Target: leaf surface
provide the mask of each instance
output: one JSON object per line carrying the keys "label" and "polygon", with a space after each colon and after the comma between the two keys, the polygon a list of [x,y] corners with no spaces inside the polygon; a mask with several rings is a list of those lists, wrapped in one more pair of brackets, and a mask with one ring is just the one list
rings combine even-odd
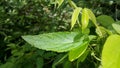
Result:
{"label": "leaf surface", "polygon": [[102,15],[97,17],[97,21],[102,25],[107,28],[109,28],[113,25],[111,24],[115,22],[112,17],[106,15]]}
{"label": "leaf surface", "polygon": [[97,25],[96,20],[96,18],[94,14],[90,9],[86,9],[88,13],[89,17],[90,20],[96,25]]}
{"label": "leaf surface", "polygon": [[72,17],[71,21],[72,19],[71,24],[71,30],[73,28],[78,18],[79,14],[82,9],[82,8],[77,7],[73,12]]}
{"label": "leaf surface", "polygon": [[88,41],[85,42],[80,46],[71,50],[69,53],[69,60],[72,61],[76,60],[77,59],[83,54],[84,54],[84,53],[86,50],[88,46]]}
{"label": "leaf surface", "polygon": [[120,25],[115,23],[112,24],[112,25],[116,32],[120,34]]}
{"label": "leaf surface", "polygon": [[33,46],[38,48],[41,49],[49,51],[61,52],[65,52],[69,51],[74,48],[78,47],[78,46],[84,42],[80,41],[74,42],[74,37],[79,33],[73,32],[58,32],[54,33],[50,33],[46,34],[35,35],[31,36],[33,35],[23,36],[21,37],[30,44],[33,45]]}
{"label": "leaf surface", "polygon": [[83,31],[88,25],[89,21],[89,17],[88,13],[87,8],[84,8],[82,11],[82,20],[81,18],[82,26]]}
{"label": "leaf surface", "polygon": [[108,37],[104,45],[102,53],[102,62],[103,68],[120,68],[120,36],[118,35],[112,35]]}

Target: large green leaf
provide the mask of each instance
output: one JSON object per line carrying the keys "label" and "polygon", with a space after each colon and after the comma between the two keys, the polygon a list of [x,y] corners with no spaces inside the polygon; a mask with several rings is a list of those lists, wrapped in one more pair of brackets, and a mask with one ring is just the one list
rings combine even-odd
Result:
{"label": "large green leaf", "polygon": [[83,30],[86,29],[87,25],[88,27],[89,19],[89,15],[87,9],[88,8],[84,8],[82,11],[82,20],[81,18],[82,28]]}
{"label": "large green leaf", "polygon": [[115,23],[112,24],[112,25],[116,32],[120,34],[120,25]]}
{"label": "large green leaf", "polygon": [[112,17],[106,15],[102,15],[97,17],[97,21],[102,25],[107,28],[111,27],[112,23],[114,23],[115,22]]}
{"label": "large green leaf", "polygon": [[71,30],[73,28],[78,18],[79,14],[82,9],[83,8],[79,8],[79,7],[75,9],[72,15],[72,19],[70,20],[72,20],[71,25]]}
{"label": "large green leaf", "polygon": [[51,33],[45,34],[35,35],[31,36],[33,35],[23,36],[21,37],[30,44],[33,45],[33,46],[38,48],[41,49],[49,51],[62,52],[70,51],[72,49],[78,47],[81,43],[82,45],[83,41],[76,41],[78,42],[74,41],[74,37],[79,33],[73,32],[57,32],[55,33]]}
{"label": "large green leaf", "polygon": [[112,35],[108,37],[104,45],[102,53],[102,62],[103,68],[120,68],[120,36],[118,35]]}

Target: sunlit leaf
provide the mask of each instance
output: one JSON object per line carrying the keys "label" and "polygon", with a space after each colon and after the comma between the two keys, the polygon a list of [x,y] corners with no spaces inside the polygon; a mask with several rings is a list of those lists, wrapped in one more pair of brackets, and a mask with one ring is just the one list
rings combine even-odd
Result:
{"label": "sunlit leaf", "polygon": [[72,7],[77,8],[76,4],[71,0],[68,0],[69,3]]}
{"label": "sunlit leaf", "polygon": [[58,32],[54,33],[50,33],[37,35],[35,35],[31,36],[33,35],[23,36],[21,37],[30,44],[33,45],[33,46],[38,48],[41,49],[49,51],[62,52],[70,51],[72,49],[78,47],[81,43],[82,45],[83,41],[80,41],[74,42],[74,37],[79,33],[73,32]]}
{"label": "sunlit leaf", "polygon": [[82,20],[81,18],[82,26],[83,31],[88,25],[89,21],[89,17],[88,13],[87,8],[84,8],[82,11]]}
{"label": "sunlit leaf", "polygon": [[116,32],[120,34],[120,25],[115,23],[112,24],[112,25]]}
{"label": "sunlit leaf", "polygon": [[79,8],[79,7],[75,9],[72,15],[72,17],[71,21],[72,19],[71,24],[71,30],[73,28],[78,18],[79,14],[82,9],[83,8]]}
{"label": "sunlit leaf", "polygon": [[58,9],[64,1],[65,0],[56,0],[58,4]]}
{"label": "sunlit leaf", "polygon": [[96,33],[101,37],[103,37],[107,35],[106,29],[104,27],[100,26],[97,28],[96,29]]}
{"label": "sunlit leaf", "polygon": [[96,25],[97,23],[96,22],[96,18],[94,14],[90,9],[86,9],[89,15],[89,19]]}
{"label": "sunlit leaf", "polygon": [[112,35],[108,37],[104,45],[102,53],[102,62],[103,68],[120,68],[120,35]]}

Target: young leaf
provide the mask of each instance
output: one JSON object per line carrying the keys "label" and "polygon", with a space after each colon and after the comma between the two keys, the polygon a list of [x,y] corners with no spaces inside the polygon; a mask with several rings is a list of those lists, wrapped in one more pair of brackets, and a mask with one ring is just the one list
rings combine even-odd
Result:
{"label": "young leaf", "polygon": [[71,0],[68,0],[68,1],[71,7],[72,6],[73,8],[77,8],[76,4]]}
{"label": "young leaf", "polygon": [[88,8],[84,8],[82,11],[82,19],[81,20],[82,24],[82,28],[83,30],[87,28],[86,27],[88,26],[89,21],[89,17],[87,9]]}
{"label": "young leaf", "polygon": [[102,33],[102,31],[101,31],[99,26],[97,24],[96,18],[93,12],[89,9],[87,9],[88,15],[89,13],[89,18],[93,23],[96,27],[97,32],[99,36],[103,36]]}
{"label": "young leaf", "polygon": [[103,68],[120,68],[120,35],[112,35],[108,37],[104,45],[102,53],[102,62]]}
{"label": "young leaf", "polygon": [[84,42],[81,46],[79,46],[73,49],[69,52],[69,60],[72,61],[73,61],[80,57],[86,50],[88,46],[88,41]]}
{"label": "young leaf", "polygon": [[116,32],[120,34],[120,25],[118,24],[113,23],[112,25]]}
{"label": "young leaf", "polygon": [[71,30],[73,28],[78,18],[79,14],[82,9],[83,8],[79,8],[79,7],[75,9],[72,15],[72,19],[70,20],[72,20],[71,25]]}
{"label": "young leaf", "polygon": [[58,5],[58,9],[64,1],[65,0],[57,0]]}
{"label": "young leaf", "polygon": [[50,33],[46,34],[34,35],[22,36],[22,38],[30,44],[33,45],[33,46],[38,48],[41,49],[49,51],[61,52],[65,52],[69,51],[74,48],[78,47],[79,45],[83,43],[83,41],[80,41],[74,42],[74,37],[79,33],[73,32],[57,32],[55,33]]}
{"label": "young leaf", "polygon": [[89,19],[95,24],[93,25],[97,25],[96,20],[96,18],[94,14],[91,10],[86,8],[87,11],[89,15]]}

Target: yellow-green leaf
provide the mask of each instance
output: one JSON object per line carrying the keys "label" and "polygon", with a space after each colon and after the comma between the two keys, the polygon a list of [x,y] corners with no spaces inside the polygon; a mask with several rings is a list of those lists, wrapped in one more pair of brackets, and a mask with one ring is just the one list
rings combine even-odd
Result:
{"label": "yellow-green leaf", "polygon": [[87,9],[88,8],[84,8],[82,11],[82,19],[81,20],[82,24],[82,28],[83,30],[88,26],[89,20],[89,15]]}
{"label": "yellow-green leaf", "polygon": [[112,25],[116,32],[120,34],[120,25],[115,23],[112,24]]}
{"label": "yellow-green leaf", "polygon": [[73,61],[80,57],[86,50],[88,46],[88,41],[87,41],[82,44],[82,45],[75,48],[69,52],[69,60],[72,61]]}
{"label": "yellow-green leaf", "polygon": [[104,45],[102,53],[102,62],[103,68],[120,68],[120,35],[112,35],[108,37]]}
{"label": "yellow-green leaf", "polygon": [[89,19],[96,25],[96,18],[93,12],[89,9],[87,9],[87,11],[89,15]]}
{"label": "yellow-green leaf", "polygon": [[72,20],[71,25],[71,30],[73,28],[78,18],[79,14],[82,9],[83,8],[79,8],[79,7],[75,9],[72,15],[72,19],[70,20]]}
{"label": "yellow-green leaf", "polygon": [[77,8],[76,4],[71,0],[68,1],[71,6],[71,7],[76,8]]}
{"label": "yellow-green leaf", "polygon": [[56,0],[58,4],[58,9],[64,1],[65,0]]}

